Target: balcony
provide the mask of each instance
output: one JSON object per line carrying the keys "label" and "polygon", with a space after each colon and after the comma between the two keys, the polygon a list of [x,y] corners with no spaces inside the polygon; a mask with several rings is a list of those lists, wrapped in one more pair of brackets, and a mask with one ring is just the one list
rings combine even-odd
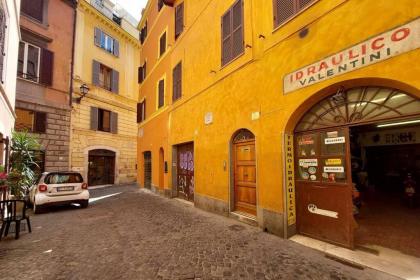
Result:
{"label": "balcony", "polygon": [[105,5],[102,0],[90,0],[90,4],[96,9],[100,12],[105,16],[116,23],[116,24],[121,25],[121,17],[118,16],[113,10],[106,6]]}

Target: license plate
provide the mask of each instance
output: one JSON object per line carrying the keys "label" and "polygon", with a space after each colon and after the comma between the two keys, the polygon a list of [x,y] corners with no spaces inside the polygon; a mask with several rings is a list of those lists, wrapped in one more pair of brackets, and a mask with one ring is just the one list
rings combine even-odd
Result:
{"label": "license plate", "polygon": [[67,186],[63,187],[57,187],[57,191],[59,192],[64,191],[72,191],[74,190],[74,186]]}

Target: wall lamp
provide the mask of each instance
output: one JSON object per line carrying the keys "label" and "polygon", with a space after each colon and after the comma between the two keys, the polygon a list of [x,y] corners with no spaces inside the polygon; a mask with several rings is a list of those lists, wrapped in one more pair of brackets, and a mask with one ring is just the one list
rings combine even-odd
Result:
{"label": "wall lamp", "polygon": [[77,103],[80,104],[81,100],[88,94],[90,89],[89,88],[85,83],[80,86],[80,90],[81,96],[78,98],[76,100]]}

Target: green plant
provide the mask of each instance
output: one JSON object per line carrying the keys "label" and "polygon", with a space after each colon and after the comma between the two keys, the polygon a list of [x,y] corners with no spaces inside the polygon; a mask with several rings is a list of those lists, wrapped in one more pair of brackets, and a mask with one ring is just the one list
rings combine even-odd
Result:
{"label": "green plant", "polygon": [[33,169],[38,166],[34,160],[34,151],[39,149],[40,145],[36,137],[25,131],[23,132],[13,132],[11,143],[11,152],[10,161],[11,167],[8,176],[7,184],[10,188],[11,194],[18,198],[24,197],[29,187],[35,183],[36,177],[35,173]]}
{"label": "green plant", "polygon": [[0,165],[0,187],[6,185],[7,179],[8,177],[5,171],[5,169],[3,165]]}

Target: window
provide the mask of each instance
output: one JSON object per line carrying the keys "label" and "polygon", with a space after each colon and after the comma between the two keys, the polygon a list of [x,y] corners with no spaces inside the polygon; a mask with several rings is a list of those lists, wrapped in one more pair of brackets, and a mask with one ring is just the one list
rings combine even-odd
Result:
{"label": "window", "polygon": [[146,65],[147,67],[146,60],[143,65],[144,66],[139,67],[138,70],[138,83],[142,84],[141,83],[146,79],[146,73],[147,75],[146,70],[147,72]]}
{"label": "window", "polygon": [[222,66],[227,64],[239,56],[244,52],[244,41],[243,18],[243,0],[237,0],[231,8],[223,15],[222,20],[222,26],[221,30],[222,38]]}
{"label": "window", "polygon": [[36,112],[34,111],[17,108],[16,109],[16,114],[17,116],[15,124],[15,130],[20,131],[26,131],[36,133],[45,133],[46,131],[47,123],[46,125],[47,114],[44,112]]}
{"label": "window", "polygon": [[310,4],[316,1],[317,0],[273,0],[274,23],[274,27],[276,27],[280,25],[288,20],[297,14],[306,7]]}
{"label": "window", "polygon": [[164,32],[160,38],[159,45],[159,56],[162,56],[166,51],[166,32]]}
{"label": "window", "polygon": [[98,112],[98,130],[106,132],[110,132],[111,113],[110,111],[99,109]]}
{"label": "window", "polygon": [[175,39],[176,39],[180,36],[183,31],[184,25],[184,4],[182,1],[175,9]]}
{"label": "window", "polygon": [[158,93],[157,100],[158,98],[157,106],[158,104],[158,109],[164,106],[164,100],[165,84],[165,80],[163,79],[158,81],[158,87],[157,91]]}
{"label": "window", "polygon": [[147,21],[146,21],[144,26],[141,30],[140,34],[140,38],[141,44],[143,44],[147,36]]}
{"label": "window", "polygon": [[164,1],[162,0],[158,0],[158,12],[162,9],[164,5]]}
{"label": "window", "polygon": [[146,118],[146,100],[143,100],[143,101],[137,104],[137,123],[139,123],[143,122]]}
{"label": "window", "polygon": [[22,0],[21,3],[21,10],[22,14],[24,14],[42,23],[44,18],[44,0]]}
{"label": "window", "polygon": [[175,101],[182,97],[182,64],[180,61],[175,68],[173,70],[173,101]]}
{"label": "window", "polygon": [[99,47],[116,56],[119,56],[119,42],[112,37],[105,33],[101,30],[99,28],[95,27],[95,32],[94,39],[95,45]]}
{"label": "window", "polygon": [[50,173],[43,181],[47,184],[68,184],[83,183],[83,179],[81,175],[78,173]]}
{"label": "window", "polygon": [[110,132],[116,134],[118,131],[118,114],[114,112],[112,112],[108,110],[102,109],[95,107],[91,107],[91,130],[107,132]]}
{"label": "window", "polygon": [[47,50],[26,42],[19,42],[18,65],[18,77],[20,77],[34,82],[38,82],[47,85],[52,85],[53,65],[53,61],[54,55],[51,51]]}
{"label": "window", "polygon": [[115,93],[118,93],[119,89],[119,72],[112,69],[94,60],[93,62],[92,79],[92,83],[97,86],[98,86]]}

